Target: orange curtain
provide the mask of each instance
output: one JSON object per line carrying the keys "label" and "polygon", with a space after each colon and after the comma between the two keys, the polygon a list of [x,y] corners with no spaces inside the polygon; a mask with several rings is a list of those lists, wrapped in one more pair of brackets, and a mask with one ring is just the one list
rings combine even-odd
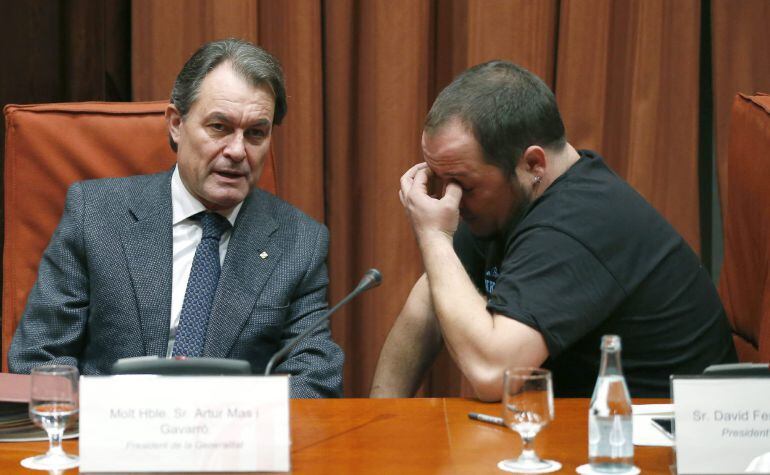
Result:
{"label": "orange curtain", "polygon": [[398,199],[398,179],[404,170],[419,160],[419,143],[421,122],[427,112],[428,94],[430,23],[432,11],[428,3],[409,0],[383,2],[325,2],[326,106],[326,198],[328,206],[328,223],[332,237],[329,261],[332,281],[332,300],[337,300],[350,290],[368,267],[378,267],[384,276],[383,285],[354,302],[333,322],[333,332],[346,349],[345,387],[348,395],[367,395],[382,343],[411,286],[419,275],[421,266],[419,255]]}
{"label": "orange curtain", "polygon": [[[132,67],[134,100],[166,99],[181,64],[204,40],[234,36],[257,42],[279,57],[286,71],[290,113],[275,135],[280,195],[330,227],[330,302],[344,297],[368,267],[380,267],[385,278],[382,286],[359,298],[333,318],[333,333],[346,351],[345,383],[347,396],[367,395],[381,346],[423,264],[397,197],[398,177],[420,159],[421,123],[435,95],[461,70],[492,58],[511,59],[541,76],[555,91],[565,119],[569,139],[575,146],[595,149],[604,155],[612,167],[660,210],[696,250],[700,250],[698,171],[699,66],[701,47],[701,2],[697,0],[511,0],[289,0],[278,2],[266,0],[133,0],[132,5]],[[767,2],[713,0],[714,24],[715,90],[727,90],[721,61],[745,61],[734,57],[745,48],[763,56],[764,78],[769,78],[766,48],[742,43],[752,37],[755,45],[766,45]],[[433,368],[422,389],[424,395],[469,394],[452,362],[444,354]],[[753,24],[751,34],[734,25],[737,20]],[[753,63],[735,66],[760,71]],[[729,39],[717,47],[718,37]]]}

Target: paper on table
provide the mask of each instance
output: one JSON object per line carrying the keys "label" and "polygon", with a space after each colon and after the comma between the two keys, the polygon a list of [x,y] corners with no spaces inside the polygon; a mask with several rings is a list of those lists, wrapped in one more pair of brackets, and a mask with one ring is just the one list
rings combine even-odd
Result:
{"label": "paper on table", "polygon": [[753,473],[770,473],[770,452],[768,452],[754,458],[744,472]]}
{"label": "paper on table", "polygon": [[673,404],[650,404],[648,405],[633,405],[633,444],[639,446],[659,446],[670,447],[674,445],[672,440],[665,435],[658,429],[652,425],[651,419],[657,417],[673,417]]}

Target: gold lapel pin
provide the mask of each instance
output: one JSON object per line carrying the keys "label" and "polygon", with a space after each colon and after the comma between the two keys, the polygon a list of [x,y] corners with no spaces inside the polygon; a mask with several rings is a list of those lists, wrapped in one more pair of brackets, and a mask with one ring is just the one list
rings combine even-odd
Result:
{"label": "gold lapel pin", "polygon": [[268,253],[266,251],[262,251],[259,255],[260,258],[265,259],[268,257]]}

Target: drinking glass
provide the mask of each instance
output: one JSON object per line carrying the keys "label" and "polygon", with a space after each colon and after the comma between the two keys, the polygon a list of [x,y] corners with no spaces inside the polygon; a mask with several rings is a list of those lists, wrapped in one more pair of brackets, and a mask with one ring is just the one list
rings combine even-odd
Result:
{"label": "drinking glass", "polygon": [[31,390],[29,406],[29,415],[34,424],[44,429],[47,433],[49,440],[49,449],[46,454],[30,457],[21,461],[21,465],[27,468],[38,470],[59,470],[77,467],[79,463],[79,457],[64,453],[61,443],[64,430],[75,418],[78,412],[78,390],[79,376],[77,368],[65,365],[47,365],[33,368],[31,375]]}
{"label": "drinking glass", "polygon": [[559,462],[551,460],[545,460],[538,457],[534,448],[534,440],[539,431],[549,423],[554,417],[554,412],[552,382],[550,371],[544,369],[524,367],[506,369],[504,377],[503,413],[506,426],[517,432],[521,437],[523,445],[522,452],[518,458],[504,460],[498,463],[498,468],[507,471],[517,473],[547,473],[559,470],[562,466]]}

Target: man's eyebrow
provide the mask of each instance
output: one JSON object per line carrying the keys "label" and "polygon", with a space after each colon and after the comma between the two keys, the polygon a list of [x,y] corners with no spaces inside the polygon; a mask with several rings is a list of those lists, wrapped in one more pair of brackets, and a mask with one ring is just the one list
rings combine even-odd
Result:
{"label": "man's eyebrow", "polygon": [[229,119],[224,113],[215,111],[215,112],[210,113],[207,117],[208,120],[214,120],[226,122],[230,120]]}
{"label": "man's eyebrow", "polygon": [[[230,122],[230,118],[226,114],[221,112],[216,111],[211,113],[207,116],[207,120],[213,120],[223,122]],[[269,119],[265,118],[260,118],[254,122],[249,125],[249,127],[257,127],[268,126],[272,123]]]}
{"label": "man's eyebrow", "polygon": [[263,126],[270,125],[271,123],[271,121],[266,118],[261,118],[259,119],[250,125],[253,127],[256,126]]}

